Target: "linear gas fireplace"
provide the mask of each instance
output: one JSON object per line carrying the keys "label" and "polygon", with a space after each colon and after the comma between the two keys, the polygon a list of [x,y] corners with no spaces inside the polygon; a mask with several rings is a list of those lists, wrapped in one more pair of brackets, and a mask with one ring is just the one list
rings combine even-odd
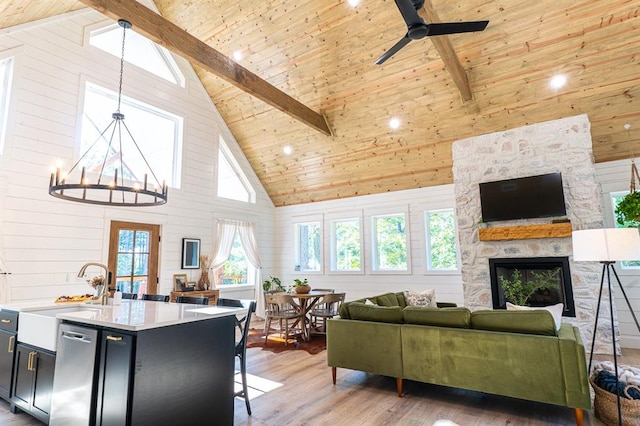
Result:
{"label": "linear gas fireplace", "polygon": [[575,310],[568,257],[544,257],[540,258],[503,258],[489,259],[489,263],[493,304],[494,309],[506,309],[506,301],[503,284],[510,283],[523,286],[534,283],[546,283],[548,288],[534,292],[526,301],[527,306],[540,307],[563,303],[564,309],[562,316],[575,317]]}

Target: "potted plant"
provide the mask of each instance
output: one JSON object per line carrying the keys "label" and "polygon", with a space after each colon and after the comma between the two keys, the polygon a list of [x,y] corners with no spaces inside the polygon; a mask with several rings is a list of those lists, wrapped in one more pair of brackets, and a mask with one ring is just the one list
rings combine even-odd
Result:
{"label": "potted plant", "polygon": [[523,280],[521,272],[517,269],[514,269],[510,279],[501,275],[498,277],[506,300],[516,305],[525,306],[529,298],[537,291],[558,288],[556,275],[558,271],[535,272],[531,272],[532,277],[527,280]]}
{"label": "potted plant", "polygon": [[308,293],[312,290],[306,278],[302,280],[298,279],[294,279],[294,291],[299,294],[303,294]]}
{"label": "potted plant", "polygon": [[616,220],[618,224],[627,227],[637,227],[640,223],[640,192],[634,192],[636,191],[628,193],[617,206],[615,210]]}
{"label": "potted plant", "polygon": [[275,290],[285,292],[285,290],[283,286],[282,288],[281,281],[279,278],[270,276],[270,279],[264,281],[263,284],[263,291],[271,291]]}

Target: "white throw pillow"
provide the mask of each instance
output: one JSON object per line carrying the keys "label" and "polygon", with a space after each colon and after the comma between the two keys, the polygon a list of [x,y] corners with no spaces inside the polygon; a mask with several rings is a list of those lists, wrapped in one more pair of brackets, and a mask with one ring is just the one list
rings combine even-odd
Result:
{"label": "white throw pillow", "polygon": [[561,324],[562,315],[564,308],[562,303],[557,304],[543,307],[530,307],[511,304],[510,302],[507,302],[506,305],[507,310],[541,310],[541,309],[549,311],[552,315],[555,323],[556,331],[559,331]]}
{"label": "white throw pillow", "polygon": [[429,289],[421,292],[413,291],[403,291],[407,307],[408,306],[437,307],[434,289]]}

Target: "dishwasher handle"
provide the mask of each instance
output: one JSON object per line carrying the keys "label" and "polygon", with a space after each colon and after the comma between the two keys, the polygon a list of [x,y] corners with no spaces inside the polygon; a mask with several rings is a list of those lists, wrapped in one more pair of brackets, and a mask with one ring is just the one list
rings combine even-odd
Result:
{"label": "dishwasher handle", "polygon": [[63,330],[62,335],[63,338],[79,342],[86,343],[92,343],[90,336],[85,335],[80,333],[69,331],[64,331]]}

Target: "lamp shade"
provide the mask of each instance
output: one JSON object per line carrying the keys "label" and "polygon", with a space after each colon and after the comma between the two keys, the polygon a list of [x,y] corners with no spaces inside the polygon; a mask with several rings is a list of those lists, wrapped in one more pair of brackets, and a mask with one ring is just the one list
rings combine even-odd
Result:
{"label": "lamp shade", "polygon": [[640,260],[640,235],[637,228],[606,228],[602,229],[581,230],[572,232],[573,256],[573,261],[598,261],[602,262],[606,261],[635,260]]}

